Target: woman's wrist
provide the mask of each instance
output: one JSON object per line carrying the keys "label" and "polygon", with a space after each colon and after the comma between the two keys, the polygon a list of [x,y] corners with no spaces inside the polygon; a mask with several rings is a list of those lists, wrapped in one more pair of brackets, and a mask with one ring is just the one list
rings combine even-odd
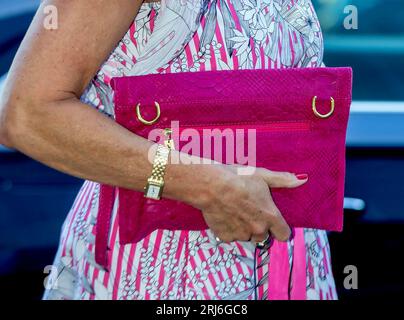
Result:
{"label": "woman's wrist", "polygon": [[[169,164],[166,169],[165,178],[165,184],[163,196],[181,201],[189,204],[197,208],[203,208],[212,200],[226,182],[225,181],[230,180],[234,173],[228,170],[227,166],[219,163],[214,163],[204,164],[201,158],[181,154],[181,161]],[[177,153],[174,157],[180,154],[176,151],[172,153]]]}

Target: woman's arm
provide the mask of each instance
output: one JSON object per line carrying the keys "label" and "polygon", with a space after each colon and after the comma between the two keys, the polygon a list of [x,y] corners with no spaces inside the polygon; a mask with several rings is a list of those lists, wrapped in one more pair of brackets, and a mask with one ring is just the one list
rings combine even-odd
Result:
{"label": "woman's arm", "polygon": [[[133,177],[133,162],[126,161],[119,155],[132,153],[137,159],[137,150],[141,155],[147,148],[147,142],[130,136],[128,132],[92,108],[79,101],[81,94],[102,63],[127,30],[138,10],[141,1],[126,0],[117,2],[105,0],[99,1],[82,1],[78,0],[64,1],[43,1],[15,58],[7,79],[2,100],[3,110],[1,117],[4,144],[13,147],[50,166],[77,176],[98,180],[113,184],[117,182],[115,175],[120,174],[125,181],[120,182],[128,187],[133,187],[133,181],[140,180]],[[58,8],[58,30],[48,30],[43,27],[43,7],[52,4]],[[134,143],[133,139],[140,140]]]}
{"label": "woman's arm", "polygon": [[[1,116],[3,144],[13,147],[50,166],[73,175],[112,184],[118,183],[123,186],[138,189],[142,186],[135,184],[145,177],[150,165],[147,161],[132,161],[146,154],[149,144],[144,140],[133,135],[94,109],[80,102],[79,98],[99,67],[126,32],[140,6],[141,1],[126,0],[122,1],[95,0],[87,1],[74,0],[70,1],[56,1],[43,1],[16,56],[7,80],[2,100],[3,110]],[[43,7],[52,4],[58,8],[58,30],[48,30],[43,27]],[[148,166],[140,170],[133,170],[134,166]],[[143,171],[145,176],[133,176]],[[129,155],[122,158],[122,154]]]}
{"label": "woman's arm", "polygon": [[[83,103],[79,100],[82,93],[100,66],[123,36],[132,22],[141,4],[141,0],[102,1],[98,0],[84,1],[79,0],[63,1],[54,0],[43,2],[16,56],[8,77],[1,102],[2,110],[0,117],[1,143],[17,149],[54,168],[82,178],[141,191],[151,171],[152,164],[148,160],[148,153],[152,143],[130,132],[93,108]],[[55,5],[58,10],[59,29],[55,30],[48,30],[43,27],[43,8],[47,5]],[[176,169],[171,170],[170,180],[187,179],[188,168],[181,168],[178,178]],[[179,184],[172,192],[174,196],[182,195],[190,188],[178,189],[185,184]],[[167,183],[166,192],[170,196],[170,183]]]}
{"label": "woman's arm", "polygon": [[[152,143],[131,133],[113,121],[79,100],[82,93],[101,65],[128,29],[141,4],[141,0],[122,0],[118,1],[102,0],[49,0],[43,2],[17,54],[9,73],[0,106],[0,143],[17,149],[55,169],[86,179],[136,190],[142,190],[153,166],[147,158]],[[267,186],[295,187],[304,183],[291,174],[271,172],[263,169],[258,170],[256,175],[249,177],[239,177],[228,165],[196,165],[169,165],[166,172],[165,196],[187,202],[202,210],[209,226],[224,240],[247,240],[252,234],[254,239],[261,240],[269,228],[278,239],[286,240],[291,232],[270,197]],[[48,30],[43,27],[43,8],[47,5],[55,5],[58,10],[59,26],[57,30]]]}

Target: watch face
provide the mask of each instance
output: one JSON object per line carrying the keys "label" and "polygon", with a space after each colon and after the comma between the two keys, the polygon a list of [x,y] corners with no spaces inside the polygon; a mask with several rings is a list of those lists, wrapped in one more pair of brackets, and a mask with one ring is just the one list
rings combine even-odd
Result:
{"label": "watch face", "polygon": [[155,199],[159,199],[160,187],[161,186],[149,185],[147,189],[146,197]]}

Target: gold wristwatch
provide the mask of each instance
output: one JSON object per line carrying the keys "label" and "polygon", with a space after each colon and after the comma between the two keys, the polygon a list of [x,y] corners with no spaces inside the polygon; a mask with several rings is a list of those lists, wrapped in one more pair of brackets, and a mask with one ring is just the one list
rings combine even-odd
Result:
{"label": "gold wristwatch", "polygon": [[169,160],[170,150],[174,148],[173,141],[171,138],[172,129],[164,129],[164,133],[167,139],[164,141],[164,145],[159,144],[154,158],[153,166],[151,175],[147,181],[145,188],[144,197],[156,200],[160,200],[163,192],[164,186],[164,176],[165,170]]}

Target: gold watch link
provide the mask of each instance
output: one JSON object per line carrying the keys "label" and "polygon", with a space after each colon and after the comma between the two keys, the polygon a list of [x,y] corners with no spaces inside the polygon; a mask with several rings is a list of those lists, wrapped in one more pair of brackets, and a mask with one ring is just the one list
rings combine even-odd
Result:
{"label": "gold watch link", "polygon": [[164,186],[164,178],[165,170],[169,160],[170,150],[173,149],[173,141],[171,138],[171,129],[165,129],[164,133],[167,138],[164,142],[164,145],[160,144],[157,146],[157,150],[154,158],[151,176],[148,179],[145,188],[144,197],[156,200],[160,200],[163,192]]}

